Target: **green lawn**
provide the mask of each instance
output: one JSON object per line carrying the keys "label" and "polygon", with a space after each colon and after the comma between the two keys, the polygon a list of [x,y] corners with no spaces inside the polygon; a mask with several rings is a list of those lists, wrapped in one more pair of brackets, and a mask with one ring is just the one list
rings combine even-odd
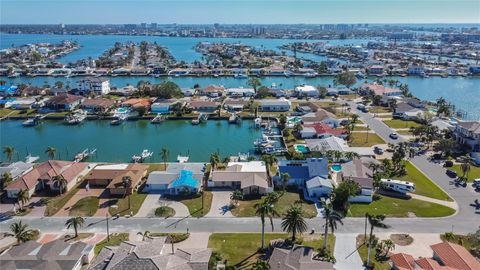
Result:
{"label": "green lawn", "polygon": [[405,121],[397,119],[392,119],[394,120],[384,120],[383,122],[388,126],[391,128],[396,129],[402,128],[419,127],[420,125],[420,124],[413,121]]}
{"label": "green lawn", "polygon": [[98,208],[99,204],[99,199],[95,196],[89,196],[81,199],[74,204],[71,208],[69,214],[71,216],[93,216],[96,212]]}
{"label": "green lawn", "polygon": [[365,126],[359,125],[355,125],[354,130],[355,131],[362,131],[371,130]]}
{"label": "green lawn", "polygon": [[[391,266],[389,265],[388,261],[377,261],[375,257],[376,253],[375,248],[372,248],[372,250],[371,259],[374,264],[374,269],[377,270],[390,270]],[[365,262],[367,261],[368,251],[368,249],[366,245],[362,245],[358,248],[358,252],[360,256],[362,261]],[[359,244],[359,243],[363,243],[363,236],[359,236],[358,238],[357,236],[357,248]]]}
{"label": "green lawn", "polygon": [[[228,265],[237,266],[237,269],[250,269],[250,264],[256,261],[260,257],[258,251],[261,246],[261,233],[215,233],[210,236],[208,246],[221,255],[223,260],[228,260]],[[317,239],[310,240],[310,235],[305,235],[305,239],[302,243],[303,245],[312,247],[317,249],[323,246],[323,239],[320,234],[314,236]],[[284,233],[265,233],[265,246],[267,247],[272,239],[285,239],[290,236]],[[335,237],[330,235],[328,241],[329,250],[333,250],[335,245]]]}
{"label": "green lawn", "polygon": [[175,215],[175,210],[173,208],[165,206],[161,206],[163,207],[157,207],[159,208],[155,209],[155,216],[158,217],[164,217],[166,218],[171,217]]}
{"label": "green lawn", "polygon": [[103,248],[103,247],[108,246],[116,246],[120,245],[123,241],[125,241],[129,240],[129,234],[127,233],[120,233],[118,234],[111,234],[110,237],[110,241],[106,241],[108,240],[106,239],[95,245],[94,251],[95,255],[98,255]]}
{"label": "green lawn", "polygon": [[32,115],[36,113],[36,110],[31,109],[25,110],[15,110],[3,108],[1,108],[0,111],[0,117],[8,116],[13,117],[19,117],[23,116],[26,117],[30,115]]}
{"label": "green lawn", "polygon": [[[411,199],[407,200],[389,197],[380,195],[378,200],[376,200],[369,204],[356,204],[358,203],[351,204],[348,216],[355,217],[364,217],[365,213],[376,214],[383,214],[389,217],[409,217],[409,212],[415,214],[416,217],[442,217],[449,216],[455,213],[455,210],[442,205],[437,204],[415,199]],[[388,218],[386,223],[388,224]]]}
{"label": "green lawn", "polygon": [[[147,171],[148,175],[149,174],[153,171],[165,171],[165,165],[162,163],[154,163],[150,164],[146,164],[150,166],[149,167]],[[168,164],[167,165],[168,167]]]}
{"label": "green lawn", "polygon": [[373,106],[369,108],[369,112],[372,113],[390,113],[392,112],[391,108],[379,106]]}
{"label": "green lawn", "polygon": [[[469,182],[473,182],[474,179],[476,179],[480,178],[480,167],[479,167],[472,165],[470,167],[470,171],[467,176]],[[456,164],[452,166],[454,167],[448,168],[458,172],[456,173],[460,176],[464,175],[461,169],[461,165],[460,164]]]}
{"label": "green lawn", "polygon": [[[279,199],[277,203],[275,203],[274,207],[280,215],[283,215],[289,207],[298,201],[302,201],[302,207],[305,214],[305,218],[311,218],[316,217],[317,213],[316,209],[313,203],[309,203],[301,199],[299,194],[294,192],[285,192]],[[252,200],[239,201],[239,206],[231,210],[233,215],[239,217],[250,217],[255,216],[255,212],[254,205],[262,199],[254,199]]]}
{"label": "green lawn", "polygon": [[407,172],[407,175],[400,177],[393,177],[396,179],[407,181],[415,183],[416,189],[415,194],[421,195],[441,200],[452,201],[452,199],[439,187],[420,171],[410,162],[406,162],[405,164]]}
{"label": "green lawn", "polygon": [[349,145],[352,147],[370,147],[374,145],[381,144],[385,144],[385,141],[376,134],[377,133],[371,132],[367,132],[369,133],[363,132],[353,132],[350,136],[350,141]]}
{"label": "green lawn", "polygon": [[213,196],[211,192],[208,191],[204,191],[204,208],[202,211],[202,197],[200,194],[196,194],[192,196],[183,197],[181,196],[172,196],[168,198],[179,202],[180,202],[184,204],[188,207],[190,214],[193,217],[202,217],[209,212],[211,205]]}
{"label": "green lawn", "polygon": [[134,192],[133,194],[129,196],[130,198],[131,208],[129,209],[128,197],[117,199],[119,200],[112,200],[115,202],[111,204],[113,205],[114,204],[118,206],[118,208],[109,207],[109,213],[113,216],[119,214],[120,216],[129,215],[132,211],[134,216],[139,210],[144,201],[148,194],[144,193],[140,193]]}
{"label": "green lawn", "polygon": [[153,232],[155,233],[150,233],[149,236],[153,237],[157,237],[170,236],[174,243],[178,243],[188,239],[189,235],[189,233],[157,233]]}
{"label": "green lawn", "polygon": [[45,210],[45,216],[52,216],[58,212],[77,192],[79,190],[79,186],[80,184],[75,185],[71,190],[64,194],[60,196],[55,197],[51,199],[49,199]]}
{"label": "green lawn", "polygon": [[411,130],[398,130],[395,132],[401,135],[414,135],[409,131]]}

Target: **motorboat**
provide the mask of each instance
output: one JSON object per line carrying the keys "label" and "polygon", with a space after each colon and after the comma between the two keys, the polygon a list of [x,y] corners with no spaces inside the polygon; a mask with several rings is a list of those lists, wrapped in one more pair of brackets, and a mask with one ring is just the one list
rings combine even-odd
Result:
{"label": "motorboat", "polygon": [[136,163],[143,162],[145,159],[153,156],[153,152],[148,150],[149,149],[144,149],[140,155],[133,155],[132,157],[132,161],[134,161]]}
{"label": "motorboat", "polygon": [[150,122],[153,124],[158,124],[164,121],[165,119],[166,118],[162,115],[160,114],[156,114],[158,115],[154,117]]}
{"label": "motorboat", "polygon": [[228,122],[232,124],[239,124],[241,123],[241,119],[240,115],[239,115],[235,113],[233,113],[229,118]]}
{"label": "motorboat", "polygon": [[66,123],[72,125],[76,125],[81,123],[86,119],[87,115],[87,113],[81,110],[78,110],[71,115],[67,115],[65,119]]}
{"label": "motorboat", "polygon": [[119,125],[123,123],[127,118],[127,116],[125,115],[120,115],[118,116],[117,117],[117,118],[111,121],[110,124],[113,125]]}
{"label": "motorboat", "polygon": [[44,117],[39,115],[36,115],[35,117],[27,119],[27,120],[22,123],[22,124],[24,127],[28,127],[35,126],[39,124],[41,119],[45,118]]}

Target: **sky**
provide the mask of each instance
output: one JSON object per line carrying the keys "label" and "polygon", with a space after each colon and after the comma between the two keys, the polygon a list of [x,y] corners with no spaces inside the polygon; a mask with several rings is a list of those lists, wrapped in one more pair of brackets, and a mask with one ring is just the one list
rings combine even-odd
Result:
{"label": "sky", "polygon": [[295,0],[164,0],[0,0],[0,24],[55,24],[59,23],[70,24],[115,24],[148,22],[190,24],[209,24],[213,23],[232,24],[281,24],[304,23],[308,24],[323,23],[480,23],[480,0]]}

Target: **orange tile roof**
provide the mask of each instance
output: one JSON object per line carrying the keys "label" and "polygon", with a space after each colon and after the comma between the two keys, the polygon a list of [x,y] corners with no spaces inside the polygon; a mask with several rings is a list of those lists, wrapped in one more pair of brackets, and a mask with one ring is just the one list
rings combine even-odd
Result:
{"label": "orange tile roof", "polygon": [[447,266],[455,268],[459,270],[480,270],[480,263],[463,247],[457,244],[452,243],[448,242],[443,242],[430,246],[434,252],[443,263]]}
{"label": "orange tile roof", "polygon": [[395,266],[400,269],[413,270],[414,270],[415,262],[413,256],[403,253],[398,253],[391,256],[390,259]]}

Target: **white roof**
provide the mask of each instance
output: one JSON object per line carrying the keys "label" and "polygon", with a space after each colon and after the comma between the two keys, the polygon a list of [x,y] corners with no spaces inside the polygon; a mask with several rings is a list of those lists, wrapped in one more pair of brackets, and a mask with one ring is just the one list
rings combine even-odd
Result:
{"label": "white roof", "polygon": [[305,140],[307,145],[311,150],[318,151],[338,150],[339,151],[347,152],[349,148],[346,141],[338,137],[333,136],[323,139],[309,139]]}
{"label": "white roof", "polygon": [[240,165],[241,167],[240,172],[266,172],[266,166],[264,162],[262,161],[252,161],[248,162],[229,162],[227,167],[233,166],[236,165]]}
{"label": "white roof", "polygon": [[230,88],[226,89],[227,94],[228,93],[232,93],[234,92],[237,93],[255,93],[255,90],[252,88],[245,88],[239,87],[241,88]]}
{"label": "white roof", "polygon": [[308,85],[301,85],[303,86],[299,86],[295,87],[295,91],[300,92],[315,92],[313,91],[317,92],[317,90],[314,86]]}
{"label": "white roof", "polygon": [[307,189],[310,189],[318,187],[326,187],[332,189],[333,189],[333,186],[330,180],[322,177],[316,176],[306,182],[306,185]]}

